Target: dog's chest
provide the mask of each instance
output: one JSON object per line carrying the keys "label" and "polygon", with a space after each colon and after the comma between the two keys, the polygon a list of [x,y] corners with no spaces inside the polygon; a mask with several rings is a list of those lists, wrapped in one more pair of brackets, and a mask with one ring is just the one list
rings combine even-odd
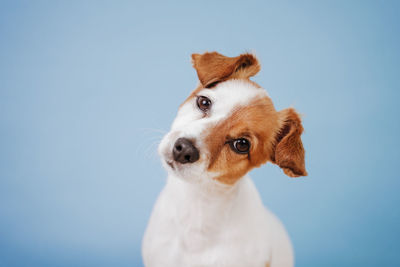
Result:
{"label": "dog's chest", "polygon": [[[171,192],[167,186],[157,202],[150,221],[144,240],[144,255],[147,266],[263,266],[269,261],[270,251],[267,225],[263,219],[262,215],[264,211],[262,207],[258,215],[254,216],[250,210],[245,207],[253,201],[236,195],[231,199],[210,201],[210,199],[205,200],[191,194],[184,196]],[[251,208],[257,210],[257,205]]]}

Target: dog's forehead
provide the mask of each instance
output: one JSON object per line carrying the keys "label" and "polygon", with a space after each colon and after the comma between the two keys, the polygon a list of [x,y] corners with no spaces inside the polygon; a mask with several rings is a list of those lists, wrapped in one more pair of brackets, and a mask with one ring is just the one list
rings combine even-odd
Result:
{"label": "dog's forehead", "polygon": [[[245,106],[250,105],[254,99],[268,97],[267,93],[264,89],[249,81],[243,80],[229,80],[219,84],[213,88],[197,88],[179,109],[177,118],[174,121],[172,128],[190,136],[195,136],[201,132],[207,125],[211,125],[219,122],[229,117],[230,114],[239,108]],[[198,108],[196,102],[197,96],[206,96],[212,101],[212,105],[211,109],[205,118],[204,115]]]}
{"label": "dog's forehead", "polygon": [[[173,123],[171,129],[174,131],[179,131],[181,136],[196,138],[207,128],[229,118],[230,114],[243,107],[250,105],[255,99],[268,97],[267,92],[256,84],[247,80],[229,80],[219,84],[213,88],[197,88],[186,101],[179,108],[178,114]],[[207,96],[212,102],[212,106],[207,116],[204,116],[203,112],[198,109],[196,102],[197,96]]]}
{"label": "dog's forehead", "polygon": [[213,119],[217,119],[217,117],[223,117],[229,114],[238,107],[247,105],[256,98],[260,98],[268,96],[267,92],[256,84],[252,82],[245,80],[229,80],[219,84],[215,87],[210,89],[206,88],[201,88],[193,93],[192,94],[192,98],[188,102],[192,101],[193,105],[193,99],[197,96],[205,96],[209,98],[212,102],[212,107],[210,113],[210,117],[213,117]]}
{"label": "dog's forehead", "polygon": [[199,92],[198,95],[203,95],[209,97],[213,103],[212,115],[219,115],[228,114],[234,109],[240,106],[247,106],[250,102],[256,98],[268,96],[265,90],[259,87],[248,81],[244,80],[230,80],[219,84],[216,88],[208,89],[204,89]]}

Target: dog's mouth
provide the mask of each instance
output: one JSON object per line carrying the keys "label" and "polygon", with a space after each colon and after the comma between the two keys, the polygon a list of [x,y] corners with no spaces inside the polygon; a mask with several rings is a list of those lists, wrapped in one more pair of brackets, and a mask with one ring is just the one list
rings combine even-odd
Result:
{"label": "dog's mouth", "polygon": [[172,161],[167,161],[166,159],[165,163],[166,162],[168,166],[170,166],[172,169],[176,169],[175,168]]}

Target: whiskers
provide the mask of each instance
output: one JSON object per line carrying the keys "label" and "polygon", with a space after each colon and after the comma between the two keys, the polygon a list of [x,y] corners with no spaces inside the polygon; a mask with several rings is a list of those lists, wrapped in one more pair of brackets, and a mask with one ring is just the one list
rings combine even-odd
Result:
{"label": "whiskers", "polygon": [[139,129],[141,137],[140,139],[141,139],[136,149],[136,154],[150,160],[158,160],[158,158],[157,149],[163,137],[167,132],[167,131],[159,129],[147,128],[141,128],[143,129]]}

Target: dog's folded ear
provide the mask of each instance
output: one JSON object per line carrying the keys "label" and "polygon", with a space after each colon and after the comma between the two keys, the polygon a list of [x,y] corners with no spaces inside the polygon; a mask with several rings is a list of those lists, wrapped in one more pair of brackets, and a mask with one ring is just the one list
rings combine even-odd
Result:
{"label": "dog's folded ear", "polygon": [[280,130],[278,132],[275,137],[275,144],[271,158],[273,163],[274,163],[281,167],[286,175],[293,177],[306,176],[307,174],[305,167],[305,153],[301,139],[301,135],[303,130],[300,117],[292,107],[281,111],[279,113],[281,124]]}
{"label": "dog's folded ear", "polygon": [[192,54],[192,63],[197,72],[201,84],[206,88],[210,88],[214,86],[218,83],[230,79],[248,79],[258,73],[260,69],[260,65],[256,57],[251,54],[243,54],[237,57],[227,57],[216,52],[207,52],[203,54]]}

